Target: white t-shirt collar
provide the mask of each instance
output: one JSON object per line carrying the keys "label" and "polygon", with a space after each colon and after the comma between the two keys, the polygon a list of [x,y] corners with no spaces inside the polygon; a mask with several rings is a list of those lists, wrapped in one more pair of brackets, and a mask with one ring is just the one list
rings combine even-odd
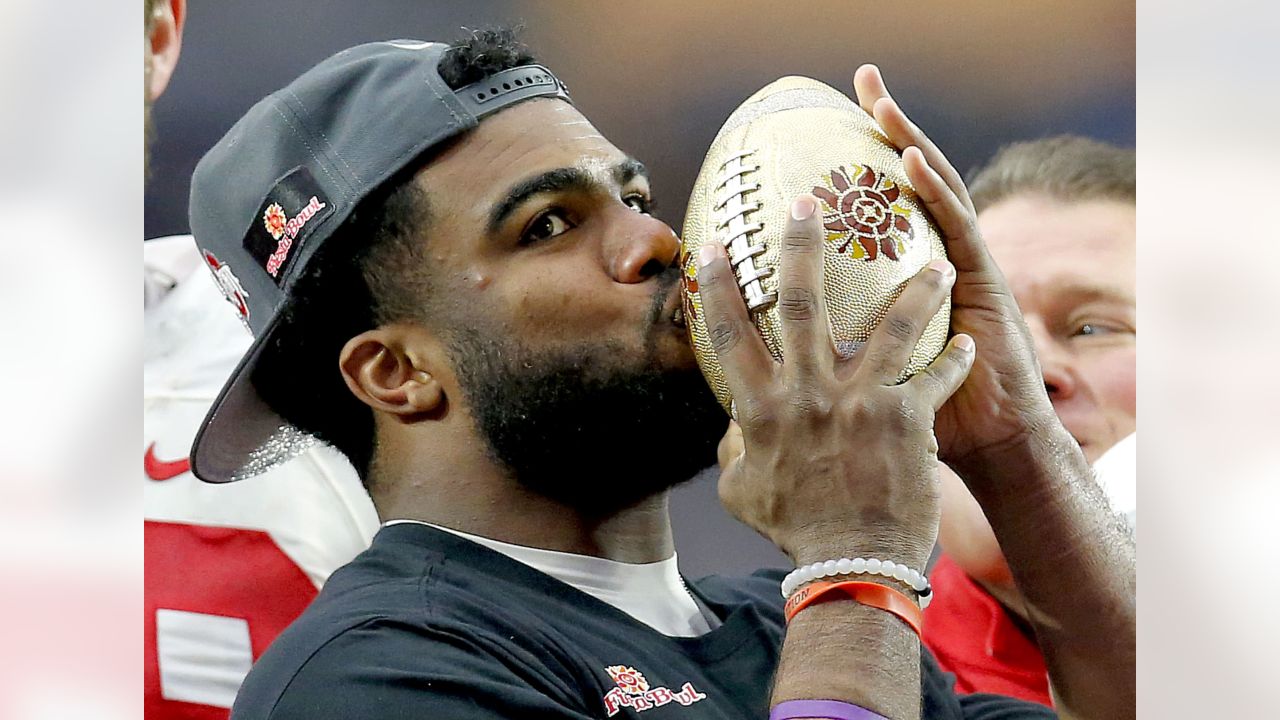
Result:
{"label": "white t-shirt collar", "polygon": [[384,522],[383,527],[408,523],[422,524],[450,533],[489,548],[561,581],[616,608],[665,635],[676,637],[690,637],[699,636],[711,630],[714,616],[703,611],[685,585],[679,573],[676,553],[666,559],[650,563],[624,563],[607,559],[512,544],[469,534],[449,528],[416,520],[400,519]]}

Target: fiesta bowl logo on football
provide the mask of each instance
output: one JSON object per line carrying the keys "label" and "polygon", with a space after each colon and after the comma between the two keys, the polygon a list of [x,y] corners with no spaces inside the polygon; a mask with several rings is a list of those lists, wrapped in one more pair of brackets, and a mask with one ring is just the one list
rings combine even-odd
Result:
{"label": "fiesta bowl logo on football", "polygon": [[830,209],[823,216],[828,242],[840,242],[837,252],[844,253],[850,250],[853,257],[873,262],[881,254],[891,260],[897,261],[914,235],[910,220],[911,210],[898,203],[902,190],[891,180],[864,165],[854,165],[852,174],[843,167],[830,171],[830,179],[826,186],[815,186],[811,191]]}
{"label": "fiesta bowl logo on football", "polygon": [[697,320],[698,315],[696,306],[691,297],[699,292],[699,286],[697,274],[697,265],[691,254],[681,250],[681,264],[684,269],[682,276],[683,287],[684,291],[681,295],[683,309],[686,323],[690,323]]}
{"label": "fiesta bowl logo on football", "polygon": [[637,712],[641,712],[675,702],[683,706],[688,706],[705,699],[706,695],[696,690],[691,683],[685,682],[680,691],[673,691],[666,687],[651,688],[645,676],[634,668],[626,665],[606,666],[606,671],[617,686],[612,689],[603,697],[608,717],[612,717],[623,708],[631,708]]}

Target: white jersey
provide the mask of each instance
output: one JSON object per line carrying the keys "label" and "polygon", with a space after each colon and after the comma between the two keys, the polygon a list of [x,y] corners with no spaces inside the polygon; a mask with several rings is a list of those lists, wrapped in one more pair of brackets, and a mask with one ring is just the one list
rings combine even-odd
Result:
{"label": "white jersey", "polygon": [[225,380],[252,340],[214,283],[189,235],[147,241],[143,255],[147,273],[145,326],[143,480],[144,484],[146,625],[146,715],[151,720],[185,717],[207,718],[217,708],[223,717],[248,667],[284,627],[305,608],[331,573],[367,547],[379,525],[376,513],[354,470],[340,453],[321,444],[261,476],[225,485],[204,484],[189,472],[188,454],[197,430]]}
{"label": "white jersey", "polygon": [[1124,517],[1132,529],[1136,531],[1137,489],[1137,445],[1136,432],[1128,436],[1106,451],[1093,465],[1096,478],[1106,493],[1113,510]]}

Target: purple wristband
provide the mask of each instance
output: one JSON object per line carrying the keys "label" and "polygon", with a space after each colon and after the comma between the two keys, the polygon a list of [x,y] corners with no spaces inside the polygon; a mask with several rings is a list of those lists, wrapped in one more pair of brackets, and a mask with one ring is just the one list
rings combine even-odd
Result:
{"label": "purple wristband", "polygon": [[771,710],[769,720],[791,720],[795,718],[819,718],[835,720],[887,720],[885,717],[862,707],[845,702],[829,700],[793,700],[780,703]]}

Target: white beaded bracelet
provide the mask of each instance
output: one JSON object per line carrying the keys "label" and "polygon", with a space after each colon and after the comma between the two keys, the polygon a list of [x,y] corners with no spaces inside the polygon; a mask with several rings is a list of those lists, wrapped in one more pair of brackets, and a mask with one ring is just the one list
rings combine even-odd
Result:
{"label": "white beaded bracelet", "polygon": [[818,562],[795,569],[784,578],[781,584],[781,591],[784,598],[788,598],[803,585],[825,577],[840,575],[873,574],[895,579],[905,584],[915,591],[918,597],[921,609],[928,606],[932,597],[932,588],[923,574],[903,564],[876,559],[852,558],[841,559]]}

